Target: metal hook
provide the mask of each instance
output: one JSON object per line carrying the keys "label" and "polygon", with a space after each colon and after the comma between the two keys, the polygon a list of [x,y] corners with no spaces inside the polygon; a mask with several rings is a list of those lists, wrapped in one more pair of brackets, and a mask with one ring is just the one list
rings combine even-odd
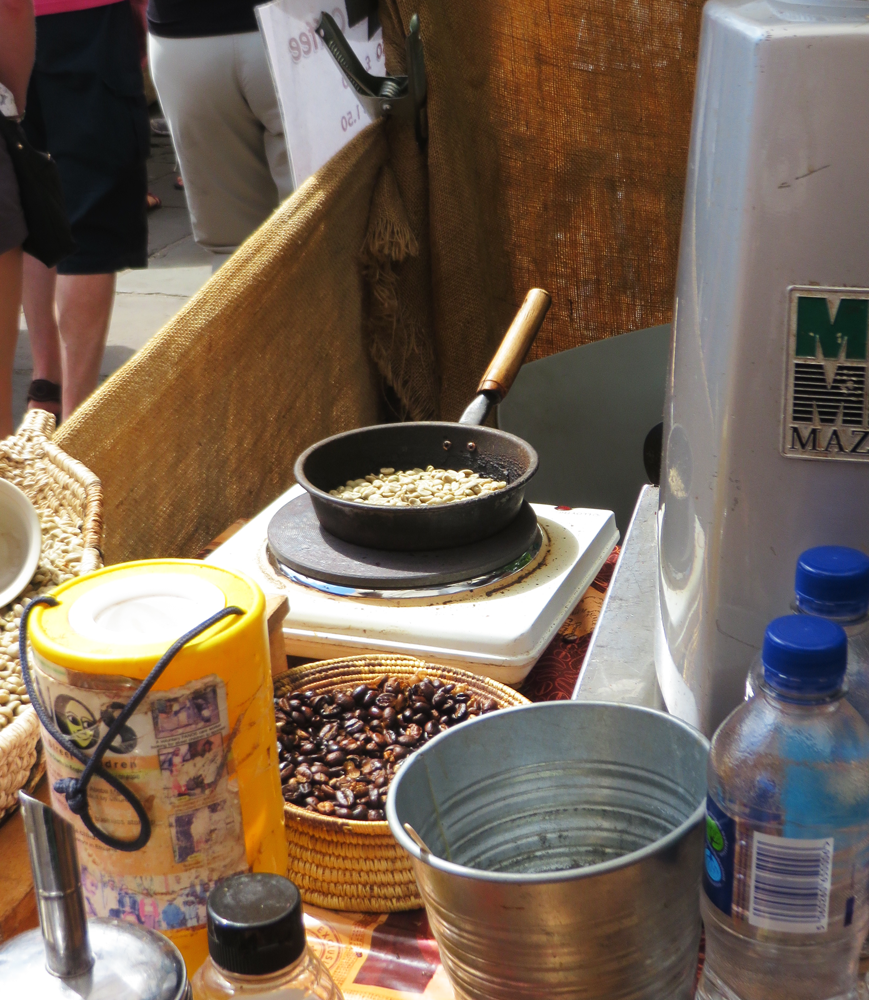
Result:
{"label": "metal hook", "polygon": [[333,18],[327,12],[322,12],[315,31],[325,45],[368,113],[374,118],[391,115],[405,121],[413,122],[417,141],[421,149],[425,149],[428,136],[427,106],[427,85],[418,14],[411,16],[409,33],[405,38],[408,76],[374,76],[366,71]]}

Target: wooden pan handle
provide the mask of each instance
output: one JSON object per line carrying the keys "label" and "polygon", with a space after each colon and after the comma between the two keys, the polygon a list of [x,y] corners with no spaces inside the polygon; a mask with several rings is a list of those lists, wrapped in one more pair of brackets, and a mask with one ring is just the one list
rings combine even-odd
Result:
{"label": "wooden pan handle", "polygon": [[497,394],[499,401],[505,397],[513,383],[540,328],[551,304],[551,295],[542,289],[534,288],[528,292],[522,306],[512,322],[494,357],[488,367],[477,389],[477,393],[488,392]]}

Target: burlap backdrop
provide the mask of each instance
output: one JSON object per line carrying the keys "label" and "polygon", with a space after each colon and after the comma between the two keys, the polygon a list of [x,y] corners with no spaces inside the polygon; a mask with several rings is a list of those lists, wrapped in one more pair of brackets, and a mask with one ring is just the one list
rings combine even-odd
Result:
{"label": "burlap backdrop", "polygon": [[541,285],[552,293],[553,305],[531,358],[670,319],[699,28],[700,0],[551,0],[535,4],[513,0],[380,0],[389,71],[403,71],[403,38],[412,12],[420,15],[428,78],[430,139],[424,156],[406,125],[391,120],[372,126],[296,192],[159,335],[80,409],[58,433],[61,446],[101,476],[106,493],[106,561],[148,556],[192,554],[234,519],[255,513],[292,482],[292,460],[314,439],[387,416],[454,419],[472,395],[481,373],[528,288]]}
{"label": "burlap backdrop", "polygon": [[[610,0],[505,0],[471,3],[460,0],[380,0],[388,57],[400,69],[404,59],[400,38],[413,12],[419,13],[426,60],[431,132],[427,159],[431,268],[431,284],[418,306],[422,313],[431,297],[441,416],[453,420],[462,410],[495,347],[528,288],[539,285],[552,293],[553,306],[529,360],[609,336],[669,321],[671,315],[699,31],[701,0],[645,0],[631,5]],[[389,126],[394,161],[397,124]],[[403,169],[409,173],[407,142]]]}

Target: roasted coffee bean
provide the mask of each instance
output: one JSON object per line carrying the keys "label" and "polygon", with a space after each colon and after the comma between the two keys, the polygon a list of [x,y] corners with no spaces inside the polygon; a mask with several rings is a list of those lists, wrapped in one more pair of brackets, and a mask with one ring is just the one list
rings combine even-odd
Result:
{"label": "roasted coffee bean", "polygon": [[279,731],[278,748],[283,798],[294,805],[343,819],[383,821],[383,803],[391,780],[407,755],[437,734],[464,720],[498,708],[494,699],[478,698],[452,684],[448,685],[435,678],[423,678],[406,687],[398,678],[383,677],[371,683],[358,685],[352,692],[318,693],[310,691],[275,700],[275,716]]}

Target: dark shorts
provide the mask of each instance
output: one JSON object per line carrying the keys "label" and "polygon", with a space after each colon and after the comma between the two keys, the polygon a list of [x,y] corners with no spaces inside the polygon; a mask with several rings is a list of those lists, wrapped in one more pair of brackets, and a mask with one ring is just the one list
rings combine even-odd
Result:
{"label": "dark shorts", "polygon": [[133,17],[128,0],[110,5],[37,17],[36,63],[30,83],[24,127],[33,145],[52,154],[59,169],[67,211],[78,250],[58,265],[59,274],[96,274],[147,266],[147,158],[149,154],[149,123]]}
{"label": "dark shorts", "polygon": [[0,255],[22,244],[28,234],[20,201],[18,185],[11,158],[4,139],[0,135]]}

